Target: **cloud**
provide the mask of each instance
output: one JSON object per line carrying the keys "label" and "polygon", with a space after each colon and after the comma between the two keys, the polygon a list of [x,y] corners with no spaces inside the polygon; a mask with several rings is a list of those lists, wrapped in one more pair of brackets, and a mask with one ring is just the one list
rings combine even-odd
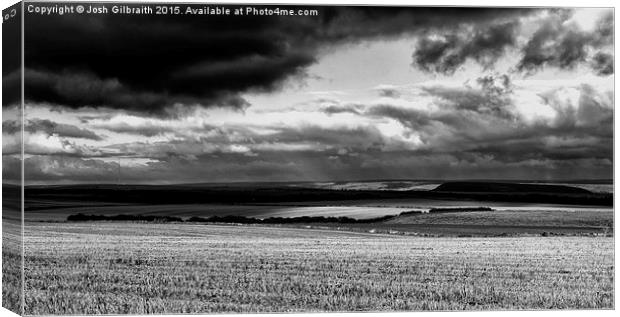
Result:
{"label": "cloud", "polygon": [[[24,153],[30,155],[64,155],[78,157],[100,157],[113,155],[95,147],[80,144],[82,140],[95,141],[101,141],[105,139],[89,129],[83,128],[68,124],[54,122],[46,119],[28,119],[25,124],[23,137],[20,133],[22,129],[20,122],[15,120],[6,120],[2,122],[3,142],[3,155],[9,155],[20,154],[22,150],[22,141],[23,139]],[[74,140],[68,140],[67,138],[76,139]]]}
{"label": "cloud", "polygon": [[378,95],[382,97],[393,98],[399,98],[401,97],[401,93],[398,87],[391,85],[380,85],[374,88],[380,94]]}
{"label": "cloud", "polygon": [[121,134],[127,134],[151,137],[167,133],[171,133],[175,131],[175,127],[171,126],[168,121],[149,119],[145,119],[138,117],[128,117],[124,121],[122,117],[115,117],[104,120],[92,120],[89,124],[94,127],[110,131]]}
{"label": "cloud", "polygon": [[2,23],[2,31],[3,35],[2,40],[2,91],[3,107],[9,105],[18,103],[21,98],[21,69],[23,52],[20,48],[22,43],[22,15],[18,14],[11,18],[10,23]]}
{"label": "cloud", "polygon": [[[267,152],[257,157],[253,157],[232,153],[205,155],[189,159],[178,156],[171,156],[164,160],[155,161],[129,166],[131,159],[122,159],[120,177],[121,183],[145,183],[149,184],[202,182],[206,180],[214,182],[249,181],[297,181],[301,180],[330,181],[337,179],[364,180],[381,178],[400,179],[453,179],[479,177],[492,179],[503,178],[524,179],[557,178],[562,179],[567,175],[576,178],[607,178],[612,167],[611,161],[607,159],[556,160],[543,158],[505,163],[477,153],[421,153],[413,154],[409,151],[360,153],[356,156],[323,153],[308,151],[298,152]],[[92,183],[95,178],[100,183],[117,183],[119,178],[117,160],[109,162],[96,159],[86,159],[58,156],[34,156],[26,159],[27,178],[29,183],[62,182],[77,182]],[[4,168],[10,171],[12,164],[5,164]]]}
{"label": "cloud", "polygon": [[478,88],[466,87],[460,87],[456,88],[452,87],[439,86],[422,87],[423,91],[437,100],[439,106],[455,111],[464,110],[484,114],[496,115],[501,117],[512,118],[513,107],[511,96],[511,87],[510,78],[506,75],[497,76],[489,75],[477,79]]}
{"label": "cloud", "polygon": [[123,153],[158,160],[165,160],[171,157],[183,157],[188,159],[208,155],[237,154],[247,156],[262,156],[268,153],[303,152],[330,153],[335,153],[342,148],[346,148],[353,152],[373,150],[381,151],[390,148],[399,148],[403,146],[386,137],[374,126],[346,127],[334,127],[328,128],[312,125],[305,125],[300,127],[270,127],[274,131],[264,135],[254,133],[250,130],[239,127],[215,128],[199,136],[189,134],[183,135],[177,135],[175,139],[155,142],[134,142],[114,145],[109,148]]}
{"label": "cloud", "polygon": [[[88,118],[76,128],[106,129],[123,135],[121,140],[108,144],[113,135],[92,145],[89,139],[67,140],[67,136],[49,135],[44,128],[26,133],[28,156],[41,158],[31,161],[41,182],[58,180],[87,182],[90,176],[102,182],[116,182],[117,175],[106,173],[120,157],[123,162],[123,179],[128,182],[200,182],[206,179],[216,181],[345,179],[474,177],[507,178],[537,178],[539,174],[549,178],[576,177],[606,177],[611,170],[613,158],[613,93],[593,84],[572,84],[565,82],[560,86],[539,87],[537,81],[522,80],[515,82],[506,74],[488,74],[463,84],[434,82],[416,84],[400,87],[404,98],[379,98],[362,102],[347,102],[335,100],[320,100],[302,110],[292,108],[255,111],[251,110],[245,113],[199,108],[187,116],[159,118],[125,114]],[[530,117],[528,107],[549,111],[548,115]],[[82,177],[79,170],[70,171],[70,166],[90,169]],[[73,115],[83,117],[84,111],[76,111]],[[6,143],[4,153],[11,155]],[[533,93],[532,85],[540,88]]]}
{"label": "cloud", "polygon": [[100,160],[66,156],[67,155],[38,155],[29,157],[24,160],[24,178],[29,182],[53,181],[55,183],[61,183],[65,181],[78,182],[93,182],[95,179],[98,182],[105,182],[116,181],[118,174],[118,163],[106,162]]}
{"label": "cloud", "polygon": [[[572,69],[588,60],[589,51],[595,51],[604,47],[613,45],[613,12],[609,12],[600,18],[594,31],[588,32],[581,30],[577,24],[566,21],[566,16],[560,15],[551,15],[537,30],[522,49],[522,56],[515,69],[519,71],[531,74],[546,66],[556,67],[562,69]],[[597,61],[601,61],[601,56],[599,51],[595,56],[594,68],[599,74],[606,75],[605,72],[601,72]]]}
{"label": "cloud", "polygon": [[381,132],[378,128],[372,126],[342,127],[335,126],[329,128],[310,125],[307,125],[296,128],[283,128],[276,134],[263,138],[262,143],[268,143],[278,139],[278,142],[293,144],[306,144],[311,145],[310,149],[327,152],[333,151],[337,152],[340,149],[347,148],[353,151],[358,151],[381,150],[390,142]]}
{"label": "cloud", "polygon": [[[93,146],[84,145],[77,142],[71,141],[57,135],[50,135],[43,133],[38,132],[34,133],[24,133],[24,153],[30,155],[62,155],[76,157],[106,157],[115,156],[122,153],[112,152],[106,151],[106,149]],[[15,150],[18,151],[19,147]]]}
{"label": "cloud", "polygon": [[[320,52],[341,44],[366,40],[392,38],[408,34],[419,34],[433,30],[446,30],[464,25],[480,24],[533,13],[534,9],[343,7],[307,7],[319,10],[318,16],[208,16],[136,16],[114,15],[96,16],[76,15],[50,16],[32,15],[25,21],[28,31],[25,36],[26,58],[26,100],[34,102],[50,102],[73,108],[92,106],[161,114],[165,108],[178,104],[198,104],[204,107],[216,106],[243,109],[250,104],[238,95],[247,92],[270,92],[278,89],[290,78],[305,78],[306,67],[315,63]],[[490,47],[479,55],[495,54]],[[486,39],[480,38],[478,42],[484,46]],[[242,6],[229,6],[233,9]]]}
{"label": "cloud", "polygon": [[516,163],[531,160],[546,161],[581,160],[597,159],[611,161],[613,157],[613,94],[609,92],[601,92],[592,86],[585,84],[575,87],[568,87],[552,89],[541,94],[539,107],[549,107],[553,109],[554,115],[549,119],[539,118],[533,121],[527,120],[512,96],[519,93],[510,83],[509,79],[503,76],[482,77],[478,80],[479,88],[434,86],[422,88],[425,93],[434,96],[438,110],[423,110],[385,104],[372,106],[367,110],[366,115],[395,119],[418,135],[421,143],[411,151],[412,155],[421,154],[449,154],[460,159],[467,158],[470,154],[486,157],[497,162]]}
{"label": "cloud", "polygon": [[[25,138],[32,181],[117,182],[118,159],[123,160],[122,171],[125,182],[177,182],[338,179],[419,178],[475,178],[608,177],[613,159],[613,91],[605,91],[613,70],[613,11],[601,19],[594,28],[580,29],[568,11],[547,9],[342,7],[318,7],[318,17],[287,17],[157,16],[31,16],[26,22],[26,100],[31,104]],[[361,50],[369,40],[374,51],[363,62],[386,57],[381,52],[405,49],[403,69],[388,75],[363,78],[364,71],[349,73],[355,80],[332,83],[323,69],[332,53],[352,48]],[[580,69],[590,66],[595,73],[568,79],[569,73],[550,80],[522,76],[547,68]],[[410,69],[408,57],[416,69],[448,76],[473,63],[486,70],[480,75],[459,73],[451,79],[440,76],[435,82]],[[310,92],[298,89],[279,90],[295,82],[317,77],[316,70],[323,79],[307,81]],[[19,146],[9,139],[3,145],[7,161]],[[69,124],[48,120],[61,115],[72,119]],[[19,83],[19,77],[10,73],[8,84]],[[15,131],[17,127],[5,121],[4,131]],[[496,66],[508,74],[488,72]],[[463,75],[474,78],[462,85]],[[308,68],[324,58],[325,63]]]}
{"label": "cloud", "polygon": [[606,13],[601,16],[597,22],[596,27],[594,34],[595,37],[593,43],[594,46],[603,46],[613,44],[614,28],[614,11],[609,9]]}
{"label": "cloud", "polygon": [[345,113],[360,114],[360,111],[362,107],[360,105],[352,104],[344,104],[336,103],[338,104],[333,104],[325,106],[321,108],[321,111],[327,114],[336,114]]}
{"label": "cloud", "polygon": [[[121,109],[129,111],[145,112],[152,114],[166,114],[165,109],[179,103],[192,105],[201,103],[206,100],[192,95],[178,95],[172,96],[166,92],[158,92],[136,91],[123,84],[116,79],[102,79],[93,73],[64,71],[57,73],[25,69],[25,82],[26,100],[46,102],[71,107],[81,108],[86,107],[103,107]],[[238,95],[222,94],[212,100],[208,100],[209,106],[224,107],[242,110],[248,107],[249,103]]]}
{"label": "cloud", "polygon": [[448,74],[452,74],[470,59],[480,64],[486,68],[491,68],[499,58],[503,56],[507,48],[515,45],[516,41],[517,32],[520,25],[518,21],[512,21],[490,26],[484,25],[471,31],[464,32],[455,30],[451,33],[432,33],[418,40],[413,56],[413,64],[424,71]]}
{"label": "cloud", "polygon": [[[26,121],[24,129],[25,132],[34,133],[41,132],[50,135],[56,135],[60,137],[65,137],[94,140],[102,140],[103,138],[92,131],[87,129],[68,124],[57,123],[46,119],[30,119]],[[5,120],[2,124],[2,131],[6,134],[15,134],[21,132],[21,123],[14,120]]]}
{"label": "cloud", "polygon": [[606,53],[599,52],[593,57],[591,65],[592,69],[599,75],[604,76],[610,75],[614,73],[614,56]]}
{"label": "cloud", "polygon": [[[544,104],[554,108],[556,115],[549,127],[557,131],[557,135],[589,135],[607,138],[613,138],[613,92],[598,92],[595,88],[587,84],[583,84],[578,87],[552,89],[540,95]],[[575,97],[570,98],[571,95]]]}
{"label": "cloud", "polygon": [[[21,103],[21,93],[22,73],[21,69],[14,70],[11,72],[4,72],[4,65],[3,67],[2,90],[2,97],[3,107],[15,106]],[[7,68],[15,65],[7,65],[6,69]],[[4,48],[3,53],[4,55]]]}
{"label": "cloud", "polygon": [[[497,61],[511,51],[515,50],[519,52],[519,60],[514,67],[516,71],[528,74],[532,74],[547,66],[570,70],[581,64],[590,64],[598,75],[607,75],[614,71],[610,65],[613,55],[600,51],[610,49],[613,44],[613,11],[609,10],[598,19],[595,30],[590,32],[582,30],[577,23],[570,21],[573,10],[563,10],[552,9],[538,11],[538,15],[533,15],[536,19],[522,20],[523,16],[517,15],[497,20],[493,23],[464,25],[459,28],[425,33],[418,39],[414,53],[412,65],[426,72],[452,75],[469,61],[479,64],[486,70],[493,69]],[[522,29],[532,28],[524,23],[532,24],[535,30],[532,35],[522,34]],[[530,36],[524,44],[520,38],[524,36]],[[595,52],[594,57],[590,52]]]}
{"label": "cloud", "polygon": [[365,113],[366,115],[384,117],[395,119],[407,127],[419,131],[430,125],[432,120],[429,112],[416,109],[409,109],[387,104],[376,105],[369,108]]}

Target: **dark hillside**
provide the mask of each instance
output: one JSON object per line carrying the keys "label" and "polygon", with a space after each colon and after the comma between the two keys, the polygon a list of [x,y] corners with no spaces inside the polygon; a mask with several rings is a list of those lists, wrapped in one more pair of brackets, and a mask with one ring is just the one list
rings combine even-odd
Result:
{"label": "dark hillside", "polygon": [[150,205],[167,204],[196,204],[213,203],[238,204],[337,201],[360,200],[421,199],[519,202],[559,204],[613,206],[613,194],[593,193],[586,190],[566,186],[455,182],[442,184],[438,189],[430,191],[410,191],[334,190],[310,188],[260,185],[234,186],[140,185],[86,185],[30,186],[25,187],[25,210],[51,209],[49,205],[37,206],[36,201],[51,201],[58,202],[57,207],[75,206],[75,201],[86,205],[99,204],[146,204]]}
{"label": "dark hillside", "polygon": [[568,194],[591,194],[593,193],[585,189],[574,187],[559,185],[547,185],[531,184],[509,183],[480,182],[448,182],[439,186],[432,191],[442,192],[485,193],[545,193]]}

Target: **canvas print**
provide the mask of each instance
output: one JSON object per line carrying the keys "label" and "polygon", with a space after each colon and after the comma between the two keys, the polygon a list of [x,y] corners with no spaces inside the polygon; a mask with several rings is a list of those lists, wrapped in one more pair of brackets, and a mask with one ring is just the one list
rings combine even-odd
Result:
{"label": "canvas print", "polygon": [[614,107],[614,8],[554,7],[489,7],[375,6],[121,2],[25,2],[3,10],[2,213],[3,306],[23,315],[57,315],[300,312],[614,309],[613,117]]}

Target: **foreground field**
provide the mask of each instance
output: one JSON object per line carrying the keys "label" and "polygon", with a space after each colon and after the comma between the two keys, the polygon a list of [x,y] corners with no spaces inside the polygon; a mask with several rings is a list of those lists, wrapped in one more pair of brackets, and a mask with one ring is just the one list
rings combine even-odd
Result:
{"label": "foreground field", "polygon": [[26,223],[25,246],[26,314],[161,313],[218,312],[346,311],[501,309],[613,308],[613,238],[598,237],[440,238],[430,238],[274,227],[171,224],[105,223]]}
{"label": "foreground field", "polygon": [[[21,234],[21,222],[16,221],[9,217],[3,217],[2,222],[2,306],[12,311],[17,314],[21,314],[21,293],[22,287],[21,283],[22,279],[21,271],[22,263]],[[15,209],[3,208],[2,213],[11,216],[16,216]]]}

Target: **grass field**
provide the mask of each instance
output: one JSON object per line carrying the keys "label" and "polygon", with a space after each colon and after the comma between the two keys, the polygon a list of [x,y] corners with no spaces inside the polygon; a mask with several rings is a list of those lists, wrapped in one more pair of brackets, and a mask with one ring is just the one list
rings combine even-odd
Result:
{"label": "grass field", "polygon": [[604,230],[608,228],[608,233],[612,233],[614,224],[613,219],[613,210],[601,211],[575,210],[571,211],[553,210],[504,210],[482,211],[458,212],[428,214],[417,214],[399,217],[387,222],[393,224],[412,224],[425,225],[430,228],[435,225],[450,224],[466,227],[472,225],[483,225],[490,228],[511,226],[524,228],[551,227],[557,230],[564,228],[574,228],[577,233],[577,228],[588,229],[600,228]]}
{"label": "grass field", "polygon": [[[3,218],[2,225],[2,306],[18,314],[21,312],[21,302],[22,260],[21,237],[21,231],[20,222],[7,218]],[[2,211],[10,214],[14,214],[13,210],[6,209]]]}
{"label": "grass field", "polygon": [[250,226],[230,226],[175,224],[99,223],[27,223],[25,244],[26,314],[163,313],[202,312],[367,311],[412,310],[515,309],[613,308],[613,237],[593,237],[429,238],[320,230]]}
{"label": "grass field", "polygon": [[18,314],[21,314],[22,284],[22,242],[21,221],[20,198],[10,192],[3,196],[2,207],[2,306]]}

